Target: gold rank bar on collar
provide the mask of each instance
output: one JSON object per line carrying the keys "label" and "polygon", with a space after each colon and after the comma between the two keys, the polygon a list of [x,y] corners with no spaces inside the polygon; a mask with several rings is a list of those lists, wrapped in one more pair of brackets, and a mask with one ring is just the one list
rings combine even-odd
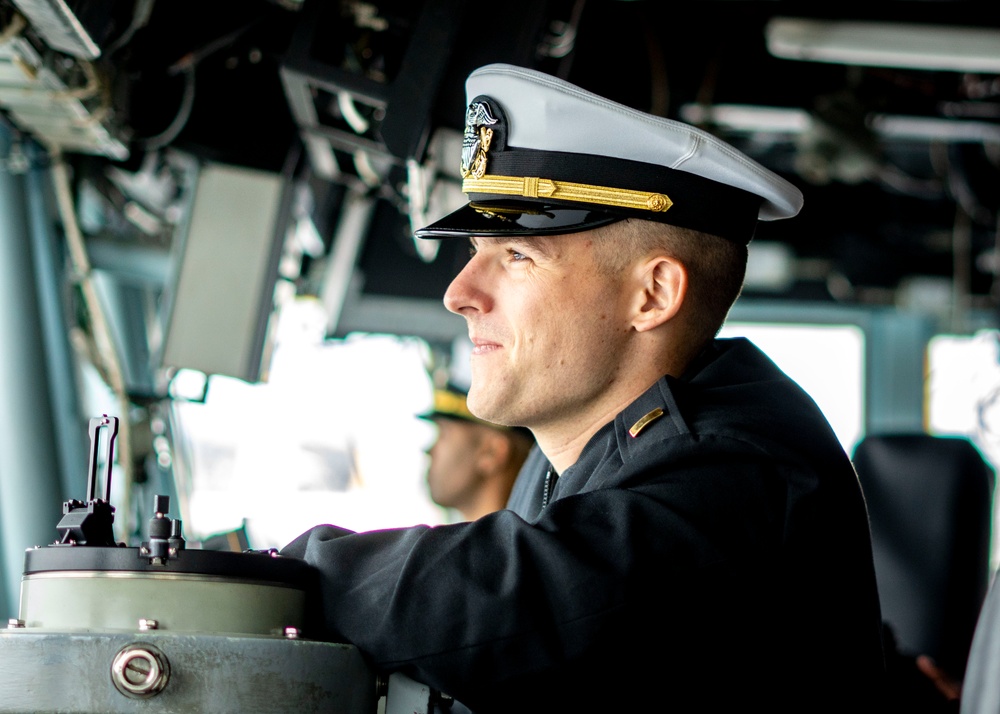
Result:
{"label": "gold rank bar on collar", "polygon": [[642,417],[629,429],[629,433],[632,438],[636,437],[648,426],[663,416],[665,412],[662,408],[657,407]]}
{"label": "gold rank bar on collar", "polygon": [[522,177],[487,175],[480,178],[469,177],[463,180],[463,193],[493,194],[580,202],[661,213],[669,209],[674,203],[664,194],[561,181],[536,177]]}

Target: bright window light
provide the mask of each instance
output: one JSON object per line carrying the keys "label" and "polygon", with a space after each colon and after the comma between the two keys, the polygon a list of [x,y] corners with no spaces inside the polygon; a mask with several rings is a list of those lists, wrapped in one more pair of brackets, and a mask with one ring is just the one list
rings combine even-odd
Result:
{"label": "bright window light", "polygon": [[769,356],[785,373],[799,384],[815,401],[830,423],[845,451],[850,454],[863,435],[864,373],[864,334],[858,327],[851,325],[833,325],[765,324],[732,322],[726,324],[719,337],[745,336]]}
{"label": "bright window light", "polygon": [[[939,335],[930,341],[928,350],[927,409],[928,432],[943,436],[964,436],[970,440],[995,470],[1000,462],[1000,335],[994,330],[984,330],[972,336]],[[994,529],[991,562],[992,572],[1000,568],[1000,534]],[[1000,514],[998,499],[994,499],[994,524]]]}
{"label": "bright window light", "polygon": [[179,457],[185,461],[178,486],[185,509],[185,529],[198,539],[245,526],[252,548],[280,547],[315,524],[331,523],[358,531],[445,521],[445,512],[431,502],[425,488],[426,452],[434,437],[432,425],[415,417],[432,403],[432,385],[426,369],[427,345],[418,339],[379,335],[354,335],[344,340],[322,341],[323,311],[317,303],[296,301],[283,316],[267,383],[251,384],[229,377],[211,376],[204,403],[176,401],[174,408],[180,435]]}
{"label": "bright window light", "polygon": [[939,335],[931,340],[928,351],[928,385],[927,418],[929,431],[941,435],[961,435],[969,437],[983,449],[1000,456],[1000,361],[998,354],[998,337],[995,331],[985,331],[972,336]]}

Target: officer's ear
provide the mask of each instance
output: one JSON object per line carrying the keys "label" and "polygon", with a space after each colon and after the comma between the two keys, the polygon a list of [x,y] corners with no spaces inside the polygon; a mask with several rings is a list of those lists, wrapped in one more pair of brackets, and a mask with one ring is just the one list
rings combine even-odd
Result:
{"label": "officer's ear", "polygon": [[688,288],[688,275],[686,267],[675,258],[663,255],[656,255],[639,266],[640,285],[641,293],[637,298],[637,309],[633,316],[632,325],[638,332],[649,331],[673,319],[679,311],[686,297]]}

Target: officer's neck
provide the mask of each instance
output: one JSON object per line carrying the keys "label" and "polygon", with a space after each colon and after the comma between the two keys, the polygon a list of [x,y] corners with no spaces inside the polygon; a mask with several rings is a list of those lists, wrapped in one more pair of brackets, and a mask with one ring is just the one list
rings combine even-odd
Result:
{"label": "officer's neck", "polygon": [[630,376],[620,382],[618,388],[605,394],[586,411],[578,411],[547,423],[529,425],[539,447],[557,473],[561,474],[578,460],[588,442],[601,429],[665,375],[679,376],[683,373],[690,359],[689,355],[680,356],[673,354],[665,356],[661,353],[658,360],[655,355],[650,355],[648,360],[632,363],[641,365],[632,370],[625,369],[621,372]]}
{"label": "officer's neck", "polygon": [[588,414],[575,414],[573,418],[542,425],[532,426],[532,431],[540,449],[558,474],[560,474],[577,462],[585,447],[594,435],[651,386],[656,380],[643,388],[616,399],[605,402],[600,409],[591,410]]}

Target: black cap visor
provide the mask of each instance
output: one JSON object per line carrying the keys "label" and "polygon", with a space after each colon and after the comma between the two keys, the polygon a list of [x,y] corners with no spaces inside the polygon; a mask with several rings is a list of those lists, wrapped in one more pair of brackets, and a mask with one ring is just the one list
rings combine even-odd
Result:
{"label": "black cap visor", "polygon": [[626,215],[578,207],[522,201],[500,200],[496,201],[474,201],[426,227],[419,229],[415,233],[418,237],[435,239],[478,236],[495,236],[500,235],[523,236],[557,235],[581,232],[623,220]]}

